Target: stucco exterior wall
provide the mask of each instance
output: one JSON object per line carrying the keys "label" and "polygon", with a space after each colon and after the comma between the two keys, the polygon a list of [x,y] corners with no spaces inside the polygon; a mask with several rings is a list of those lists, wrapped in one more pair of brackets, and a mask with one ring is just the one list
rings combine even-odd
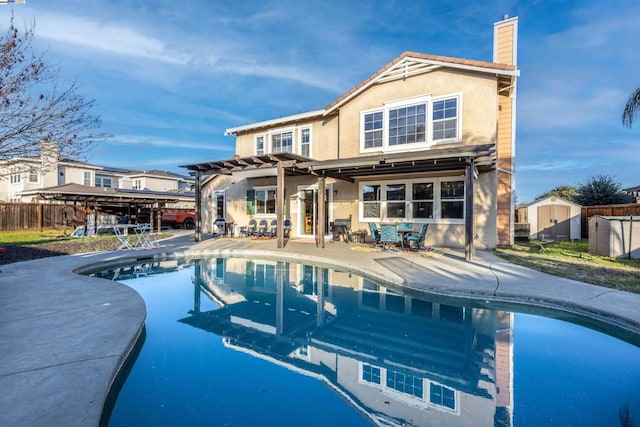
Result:
{"label": "stucco exterior wall", "polygon": [[[496,79],[487,76],[457,71],[448,70],[446,71],[436,71],[386,83],[374,85],[365,92],[350,101],[340,108],[340,158],[348,158],[360,155],[361,111],[375,109],[383,107],[385,103],[429,94],[433,97],[461,93],[461,116],[462,144],[483,144],[495,142],[496,120]],[[436,144],[439,148],[443,144]]]}
{"label": "stucco exterior wall", "polygon": [[236,155],[243,157],[255,155],[255,138],[260,135],[264,135],[265,153],[271,152],[270,139],[270,134],[293,130],[293,153],[301,155],[300,146],[300,130],[306,128],[311,128],[311,157],[317,160],[324,160],[337,158],[338,149],[338,120],[336,116],[303,121],[290,124],[286,124],[268,129],[262,129],[240,133],[236,138]]}

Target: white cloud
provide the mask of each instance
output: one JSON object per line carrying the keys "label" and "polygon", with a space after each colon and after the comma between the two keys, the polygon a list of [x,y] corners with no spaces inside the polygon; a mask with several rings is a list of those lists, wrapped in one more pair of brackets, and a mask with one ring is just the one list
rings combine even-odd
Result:
{"label": "white cloud", "polygon": [[232,152],[235,150],[235,146],[231,144],[224,145],[204,142],[194,142],[170,140],[162,139],[150,136],[120,135],[115,135],[110,142],[112,144],[121,144],[146,146],[169,147],[177,149],[192,149],[218,151],[225,151]]}
{"label": "white cloud", "polygon": [[158,38],[146,35],[134,29],[125,26],[74,15],[48,13],[39,15],[37,25],[37,36],[42,37],[59,42],[120,56],[145,59],[172,64],[185,64],[189,62],[190,56],[171,48],[166,42]]}

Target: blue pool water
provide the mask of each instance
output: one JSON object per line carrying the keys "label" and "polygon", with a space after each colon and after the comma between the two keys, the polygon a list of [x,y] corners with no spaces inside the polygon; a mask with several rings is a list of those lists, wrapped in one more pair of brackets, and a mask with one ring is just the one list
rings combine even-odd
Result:
{"label": "blue pool water", "polygon": [[139,292],[147,305],[146,336],[138,356],[115,399],[114,407],[105,422],[110,426],[213,425],[238,426],[357,426],[361,425],[456,426],[619,426],[619,409],[628,404],[632,418],[640,422],[640,350],[637,337],[616,338],[570,322],[529,314],[486,308],[474,303],[402,294],[345,271],[336,271],[307,265],[264,260],[211,258],[199,260],[166,260],[110,269],[94,275],[121,281]]}

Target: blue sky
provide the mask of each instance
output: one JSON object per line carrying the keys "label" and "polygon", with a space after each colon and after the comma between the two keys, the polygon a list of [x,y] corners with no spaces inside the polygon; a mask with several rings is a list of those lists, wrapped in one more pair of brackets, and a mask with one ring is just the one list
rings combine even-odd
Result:
{"label": "blue sky", "polygon": [[[234,153],[234,138],[223,135],[226,128],[322,108],[406,50],[481,60],[492,60],[493,24],[505,14],[519,17],[518,65],[521,71],[517,99],[517,202],[529,201],[557,185],[576,185],[597,174],[610,174],[625,187],[639,185],[640,149],[640,119],[634,129],[622,128],[620,117],[627,98],[640,83],[640,2],[634,1],[455,1],[440,0],[422,1],[367,0],[283,1],[147,0],[28,0],[26,5],[12,7],[19,26],[26,20],[36,20],[36,48],[47,49],[48,61],[60,65],[65,80],[77,79],[84,93],[98,103],[94,112],[102,116],[102,130],[114,137],[90,151],[87,161],[98,164],[141,169],[161,169],[186,174],[179,165],[228,158]],[[6,30],[12,9],[2,5],[0,22]]]}

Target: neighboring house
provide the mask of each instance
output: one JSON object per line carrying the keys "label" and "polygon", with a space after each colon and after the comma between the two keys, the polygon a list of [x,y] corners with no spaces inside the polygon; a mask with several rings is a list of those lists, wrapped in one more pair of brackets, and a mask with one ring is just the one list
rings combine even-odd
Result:
{"label": "neighboring house", "polygon": [[[177,203],[169,204],[169,207],[177,207],[194,208],[194,197],[193,192],[194,178],[161,170],[139,171],[97,165],[69,159],[58,159],[55,150],[44,150],[41,158],[21,158],[0,163],[0,202],[36,202],[42,199],[38,197],[42,191],[50,193],[77,191],[79,195],[92,193],[91,188],[101,188],[117,190],[137,190],[141,193],[159,193],[164,200],[169,198],[165,193],[177,194],[181,200]],[[130,191],[126,194],[136,194]]]}
{"label": "neighboring house", "polygon": [[335,219],[351,218],[352,229],[367,229],[368,222],[429,224],[426,244],[466,247],[468,259],[473,245],[489,248],[513,243],[513,211],[516,83],[519,72],[517,68],[517,17],[494,23],[494,59],[488,62],[409,52],[404,53],[322,109],[228,129],[225,134],[235,136],[237,153],[233,158],[185,166],[196,173],[196,192],[201,191],[202,231],[209,232],[216,217],[246,225],[250,219],[282,220],[286,218],[292,221],[291,237],[324,237]]}
{"label": "neighboring house", "polygon": [[623,190],[625,193],[634,198],[636,203],[640,203],[640,186],[635,186]]}
{"label": "neighboring house", "polygon": [[534,239],[573,240],[579,240],[581,237],[581,214],[582,206],[555,196],[551,196],[533,202],[527,206],[526,211],[527,220],[530,226],[530,232],[529,237]]}

